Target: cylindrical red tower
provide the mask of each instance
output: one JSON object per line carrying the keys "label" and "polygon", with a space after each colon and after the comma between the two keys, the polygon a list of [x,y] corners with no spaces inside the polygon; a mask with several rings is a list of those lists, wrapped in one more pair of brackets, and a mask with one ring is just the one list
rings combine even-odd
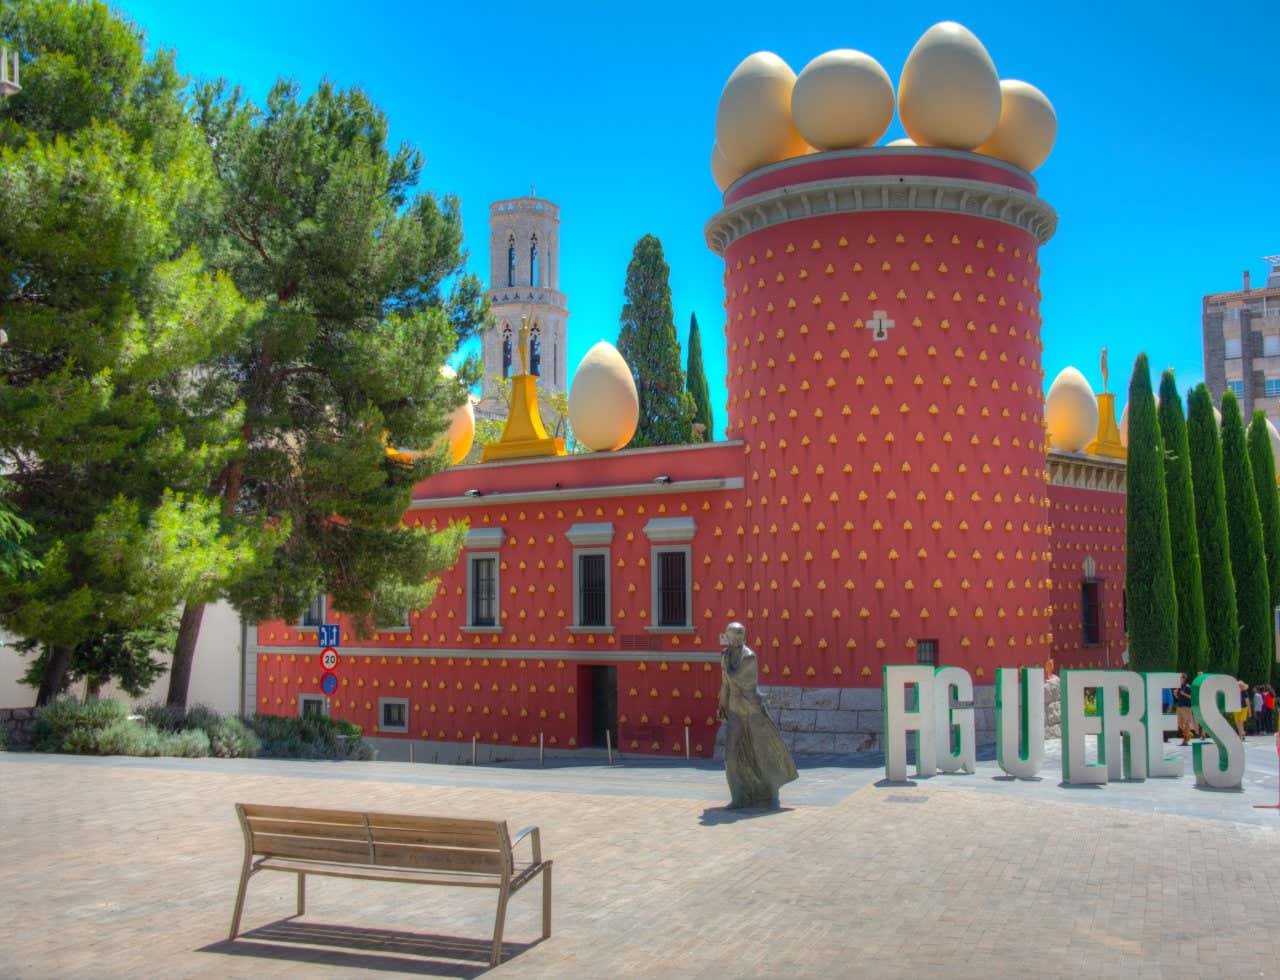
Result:
{"label": "cylindrical red tower", "polygon": [[967,152],[919,148],[874,148],[807,155],[753,171],[727,190],[724,209],[707,225],[708,243],[725,261],[730,429],[745,442],[746,502],[738,517],[748,633],[769,672],[765,683],[816,686],[879,685],[882,664],[921,661],[963,666],[990,684],[993,666],[1041,664],[1049,657],[1051,629],[1037,248],[1051,236],[1057,219],[1026,172],[995,159]]}

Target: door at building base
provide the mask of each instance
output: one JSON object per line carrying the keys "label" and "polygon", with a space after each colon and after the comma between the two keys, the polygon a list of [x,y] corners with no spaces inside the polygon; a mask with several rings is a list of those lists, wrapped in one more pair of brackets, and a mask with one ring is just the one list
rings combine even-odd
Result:
{"label": "door at building base", "polygon": [[617,668],[611,665],[583,665],[578,668],[578,698],[579,744],[585,746],[606,747],[606,732],[609,732],[614,746],[618,745],[617,712]]}

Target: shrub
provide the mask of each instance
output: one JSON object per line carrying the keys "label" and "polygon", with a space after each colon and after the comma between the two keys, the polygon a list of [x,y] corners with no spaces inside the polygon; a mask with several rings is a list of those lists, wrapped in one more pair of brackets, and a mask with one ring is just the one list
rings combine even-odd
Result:
{"label": "shrub", "polygon": [[258,715],[249,724],[261,740],[260,754],[267,757],[367,761],[373,759],[373,749],[362,739],[360,727],[348,721],[312,715],[305,717]]}
{"label": "shrub", "polygon": [[0,726],[0,751],[5,751],[7,748],[7,736],[8,738],[7,728]]}
{"label": "shrub", "polygon": [[145,751],[149,740],[147,736],[154,733],[137,722],[126,718],[96,733],[93,748],[98,754],[136,756],[155,754]]}
{"label": "shrub", "polygon": [[229,758],[252,757],[256,756],[261,744],[257,736],[239,718],[225,718],[205,729],[210,743],[210,754],[216,757]]}
{"label": "shrub", "polygon": [[73,698],[65,698],[54,702],[41,710],[32,728],[32,746],[36,751],[79,753],[92,753],[96,751],[96,742],[99,733],[121,722],[127,721],[129,708],[121,702],[109,699],[93,700],[82,703]]}
{"label": "shrub", "polygon": [[160,734],[160,754],[165,756],[184,757],[206,757],[210,755],[211,743],[209,735],[203,729],[192,729],[184,731]]}

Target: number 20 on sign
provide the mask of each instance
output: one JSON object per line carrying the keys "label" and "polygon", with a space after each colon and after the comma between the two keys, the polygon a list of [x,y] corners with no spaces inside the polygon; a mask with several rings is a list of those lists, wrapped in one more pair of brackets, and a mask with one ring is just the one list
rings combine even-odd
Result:
{"label": "number 20 on sign", "polygon": [[325,672],[333,671],[336,667],[339,661],[339,655],[337,650],[332,647],[326,647],[321,653],[322,666]]}
{"label": "number 20 on sign", "polygon": [[317,634],[318,646],[322,647],[336,647],[340,645],[339,625],[335,624],[323,624],[318,627]]}

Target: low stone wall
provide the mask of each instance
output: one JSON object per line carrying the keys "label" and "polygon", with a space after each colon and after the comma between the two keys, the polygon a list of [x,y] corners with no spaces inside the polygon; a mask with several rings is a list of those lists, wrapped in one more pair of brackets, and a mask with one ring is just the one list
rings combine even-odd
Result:
{"label": "low stone wall", "polygon": [[10,748],[24,748],[29,745],[31,729],[35,721],[36,709],[32,707],[20,708],[0,709],[0,729],[4,729],[5,737],[5,744]]}
{"label": "low stone wall", "polygon": [[[766,687],[761,688],[787,745],[796,755],[841,754],[881,750],[884,725],[882,691],[878,688],[820,688],[781,686]],[[987,745],[995,742],[994,685],[975,686],[974,704],[976,745]]]}

